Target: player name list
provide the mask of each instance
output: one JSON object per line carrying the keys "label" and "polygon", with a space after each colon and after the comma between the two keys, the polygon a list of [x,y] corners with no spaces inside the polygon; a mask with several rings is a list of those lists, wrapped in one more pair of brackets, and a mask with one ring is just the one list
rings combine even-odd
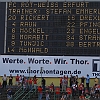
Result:
{"label": "player name list", "polygon": [[99,51],[100,45],[100,2],[8,2],[7,7],[7,45],[6,49],[7,53],[26,53],[24,52],[33,53],[41,53],[58,52],[55,50],[66,52],[68,48],[74,49],[76,48],[81,49],[88,48],[92,49],[91,48],[95,49],[96,47]]}

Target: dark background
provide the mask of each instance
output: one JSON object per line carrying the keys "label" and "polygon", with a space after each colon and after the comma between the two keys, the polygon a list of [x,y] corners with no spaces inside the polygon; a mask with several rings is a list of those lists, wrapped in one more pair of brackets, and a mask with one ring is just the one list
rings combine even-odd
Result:
{"label": "dark background", "polygon": [[[76,15],[76,9],[75,7],[73,8],[69,8],[72,9],[72,14],[67,14],[69,15],[63,14],[52,15],[54,14],[49,15],[49,20],[41,21],[34,21],[37,22],[37,27],[33,27],[36,28],[43,28],[41,29],[45,32],[44,34],[49,36],[48,40],[44,40],[44,42],[45,42],[43,47],[41,46],[35,46],[32,48],[42,48],[43,51],[45,49],[43,48],[48,48],[48,53],[41,53],[23,52],[19,52],[20,42],[19,37],[20,33],[19,31],[20,27],[19,24],[21,20],[20,19],[19,15],[16,14],[17,18],[16,21],[11,20],[10,22],[8,19],[7,24],[7,38],[6,45],[7,43],[6,50],[6,54],[10,54],[27,55],[37,55],[42,56],[40,55],[49,56],[61,56],[65,55],[72,56],[100,56],[100,47],[79,47],[77,43],[81,41],[79,40],[80,30],[80,15]],[[4,38],[5,30],[4,32],[5,26],[4,28],[5,22],[5,17],[4,19],[5,13],[5,5],[3,2],[1,6],[0,4],[0,36],[0,45],[1,49],[0,50],[0,54],[4,54]],[[67,33],[66,35],[67,30],[66,25],[67,22],[73,22],[77,23],[75,25],[74,41],[72,40],[67,41],[66,38]],[[16,22],[16,31],[15,36],[16,34],[16,41],[15,39],[16,45],[12,47],[11,44],[12,39],[11,38],[12,33],[11,30],[13,28],[12,23],[15,22]],[[100,9],[100,2],[90,2],[88,8],[93,9]],[[39,9],[41,13],[39,14],[42,15],[46,15],[44,10],[48,8],[41,8],[35,7],[35,9]],[[68,21],[67,17],[68,15],[73,16],[71,15],[75,15],[76,20],[73,21],[73,20]],[[74,47],[68,47],[66,46],[66,42],[74,42]],[[15,51],[7,52],[7,50],[8,46],[11,50],[13,47]],[[21,10],[20,3],[21,2],[17,2],[17,8],[20,8]],[[96,42],[96,41],[85,41],[84,40],[80,42]],[[61,3],[63,2],[59,2],[59,5],[63,4]],[[23,48],[27,48],[30,46],[27,46]],[[83,22],[88,22],[84,20]],[[97,21],[94,22],[98,22],[98,19]],[[97,29],[99,28],[97,27],[96,27]],[[72,36],[71,33],[70,36]],[[34,33],[33,35],[35,35]],[[98,41],[97,39],[97,43]],[[9,16],[9,13],[8,14]]]}
{"label": "dark background", "polygon": [[0,2],[0,54],[4,54],[4,43],[5,29],[5,15],[6,3],[2,2]]}

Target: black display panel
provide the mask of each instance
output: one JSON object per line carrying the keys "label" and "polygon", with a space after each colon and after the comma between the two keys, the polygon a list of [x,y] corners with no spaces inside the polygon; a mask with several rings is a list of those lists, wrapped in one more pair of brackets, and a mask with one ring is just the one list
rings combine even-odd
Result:
{"label": "black display panel", "polygon": [[74,56],[72,55],[79,56],[100,56],[100,2],[8,2],[7,9],[7,23],[6,50],[6,54],[35,55],[42,55],[47,56],[45,55],[52,56],[67,55]]}
{"label": "black display panel", "polygon": [[6,51],[6,47],[5,42],[7,42],[3,40],[5,40],[5,13],[6,9],[5,11],[6,7],[6,3],[2,2],[0,2],[0,54],[4,54],[4,46],[5,48],[5,53]]}

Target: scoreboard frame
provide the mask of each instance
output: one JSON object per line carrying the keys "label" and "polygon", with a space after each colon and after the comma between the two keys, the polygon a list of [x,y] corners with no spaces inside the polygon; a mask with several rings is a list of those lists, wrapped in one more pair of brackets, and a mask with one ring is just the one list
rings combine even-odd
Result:
{"label": "scoreboard frame", "polygon": [[[53,30],[47,30],[49,28],[52,28],[56,26],[51,27],[49,21],[47,19],[53,18],[55,16],[49,18],[49,16],[48,14],[44,16],[45,15],[40,16],[41,14],[40,15],[38,14],[36,15],[39,15],[36,19],[40,20],[39,18],[45,19],[46,22],[46,20],[49,22],[45,23],[44,23],[41,19],[41,26],[42,26],[46,24],[49,27],[46,29],[35,27],[32,31],[32,28],[29,29],[33,32],[35,29],[36,31],[36,33],[40,34],[44,33],[43,34],[51,31],[51,33],[39,36],[38,34],[36,37],[35,32],[32,37],[29,33],[29,36],[26,37],[30,39],[33,38],[41,38],[45,41],[38,41],[36,40],[35,42],[31,40],[30,41],[26,41],[22,42],[18,40],[15,41],[19,43],[16,43],[18,49],[19,45],[18,44],[20,43],[21,48],[22,47],[20,51],[22,52],[17,52],[20,50],[18,50],[14,52],[15,49],[14,48],[16,48],[16,45],[15,47],[13,45],[9,50],[8,49],[10,41],[12,45],[15,43],[9,40],[13,40],[10,33],[11,33],[11,27],[10,22],[12,23],[13,21],[8,21],[8,9],[11,9],[8,6],[8,2],[6,2],[5,25],[5,29],[4,50],[4,54],[11,55],[37,55],[42,56],[40,55],[51,56],[64,56],[62,55],[69,56],[100,56],[99,49],[100,51],[100,48],[98,47],[92,47],[89,45],[96,44],[99,46],[99,41],[98,43],[94,43],[94,40],[92,44],[90,43],[92,40],[88,42],[87,40],[83,42],[82,38],[93,38],[99,38],[99,31],[98,33],[98,37],[92,37],[91,34],[87,36],[85,34],[84,36],[82,35],[79,36],[81,42],[78,44],[82,47],[80,48],[75,46],[73,49],[73,41],[77,41],[79,40],[75,40],[73,39],[79,37],[76,35],[73,37],[72,33],[70,36],[68,33],[67,35],[63,34],[63,35],[64,36],[60,35],[60,30],[61,32],[62,34],[65,29],[64,30],[63,23],[64,24],[69,20],[63,20],[67,16],[69,15],[61,16],[60,16],[59,12],[63,13],[63,11],[59,10],[53,11],[59,14],[59,16],[54,19],[52,19],[56,22],[57,26],[59,23],[60,26],[58,26],[52,31]],[[66,24],[66,25],[71,27],[73,25],[74,27],[74,22],[72,22],[74,18],[74,17],[72,16],[71,16],[73,19]],[[65,37],[66,37],[68,42],[70,46],[70,47],[67,46],[65,50],[64,47],[65,49],[64,45],[66,44]],[[25,44],[29,44],[35,48],[31,48],[29,47],[31,46],[26,47],[24,46]],[[35,22],[38,23],[37,25],[39,26],[39,24],[38,21],[34,20],[36,21],[31,24],[34,26],[35,26]],[[81,25],[86,26],[87,26],[87,23],[85,23],[82,21]],[[26,34],[21,34],[21,36],[20,35],[19,34],[19,39],[22,36],[23,37],[25,37]],[[93,28],[94,34],[99,30],[95,30],[98,28],[94,29]],[[67,29],[72,30],[73,33],[73,27],[71,28],[67,27]],[[80,32],[82,31],[86,31],[88,30],[83,28]],[[91,15],[88,19],[89,20],[93,19],[92,18]],[[21,15],[22,19],[26,19],[23,17],[26,15],[22,16]],[[30,49],[30,51],[34,51],[32,52],[26,52]],[[75,20],[74,21],[76,21],[75,24],[78,23],[80,23]],[[53,33],[56,35],[51,35],[49,34]],[[48,2],[50,2],[53,0],[48,0]],[[75,29],[79,27],[80,26],[76,27],[75,25]],[[15,27],[15,28],[19,28],[19,26]],[[70,11],[66,13],[69,13],[70,15]],[[24,23],[25,25],[25,21],[21,23]],[[60,29],[61,26],[63,27],[63,28]],[[15,30],[13,30],[14,28],[12,28],[13,32]],[[48,43],[51,41],[53,43]],[[38,44],[36,45],[31,45],[33,44]],[[91,47],[89,47],[85,46],[87,45]],[[60,1],[58,0],[57,0],[58,3]],[[53,22],[52,25],[55,25]],[[58,30],[55,29],[58,27]],[[35,2],[37,1],[31,0]],[[13,6],[14,4],[12,0]],[[56,8],[58,7],[54,7],[54,9]],[[41,8],[37,8],[35,9],[39,9]],[[13,22],[17,22],[16,20]],[[19,22],[22,20],[18,20]],[[29,21],[28,19],[28,23],[29,25]],[[14,35],[13,33],[13,37],[14,39]],[[74,44],[77,44],[78,46],[77,42]],[[73,7],[76,6],[74,5],[73,5]],[[26,31],[22,32],[25,33]],[[69,39],[71,40],[68,41],[68,39]],[[18,3],[18,2],[19,1],[15,2]],[[52,1],[54,2],[56,2],[56,1]],[[76,2],[72,3],[74,4]],[[72,9],[71,6],[70,9]],[[33,17],[32,15],[31,19]],[[87,1],[90,2],[89,0]],[[24,6],[23,9],[25,8]],[[48,12],[50,13],[49,10]],[[79,12],[78,10],[77,13]],[[76,19],[76,14],[75,16]],[[12,18],[15,16],[11,17]],[[43,39],[45,38],[46,40]],[[84,47],[81,46],[83,46],[84,44]],[[85,0],[84,2],[86,2]],[[16,7],[15,9],[17,9]],[[19,9],[21,9],[20,7]],[[42,11],[41,9],[40,11]],[[36,12],[35,10],[34,12]],[[96,20],[95,22],[97,22]],[[90,29],[89,31],[91,31]],[[18,35],[17,38],[18,39]],[[44,45],[44,49],[43,47]],[[47,3],[47,0],[46,1]],[[65,3],[65,0],[64,1]],[[83,3],[83,0],[82,1]],[[77,31],[76,32],[77,34]],[[47,40],[48,39],[50,40]],[[46,42],[47,41],[49,42]],[[65,42],[62,42],[63,41]],[[57,43],[58,42],[60,43]],[[41,48],[38,48],[39,47]],[[36,48],[38,49],[35,49]]]}

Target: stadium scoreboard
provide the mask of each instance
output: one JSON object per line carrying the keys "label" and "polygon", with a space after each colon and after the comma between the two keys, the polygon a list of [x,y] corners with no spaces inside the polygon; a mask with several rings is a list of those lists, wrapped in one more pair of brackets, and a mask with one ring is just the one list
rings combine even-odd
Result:
{"label": "stadium scoreboard", "polygon": [[[0,37],[2,41],[4,37],[4,41],[5,42],[1,41],[1,45],[3,49],[1,50],[0,50],[2,55],[5,50],[5,54],[32,55],[38,55],[59,56],[67,55],[74,56],[72,55],[79,56],[85,55],[88,56],[100,56],[100,2],[8,2],[6,3],[0,3],[0,13],[2,16],[0,22],[0,30],[1,28]],[[6,13],[3,12],[5,11]]]}

